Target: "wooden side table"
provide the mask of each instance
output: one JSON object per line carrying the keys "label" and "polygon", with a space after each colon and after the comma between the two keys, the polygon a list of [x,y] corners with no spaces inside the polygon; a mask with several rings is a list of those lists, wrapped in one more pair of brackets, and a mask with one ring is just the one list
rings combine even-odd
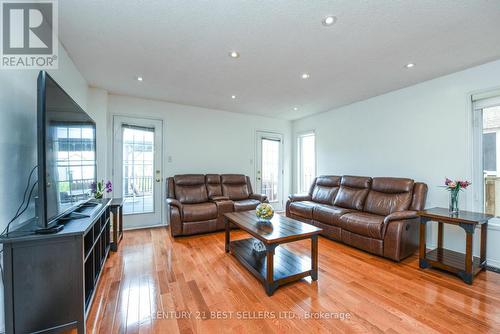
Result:
{"label": "wooden side table", "polygon": [[[456,214],[450,214],[448,209],[442,208],[432,208],[418,212],[420,219],[419,267],[423,269],[433,267],[448,271],[457,275],[468,284],[472,284],[474,276],[486,267],[486,249],[488,220],[494,217],[491,215],[473,212],[461,211]],[[466,234],[466,249],[465,254],[447,249],[443,248],[443,223],[457,225],[463,228]],[[433,250],[427,251],[426,246],[426,224],[430,221],[434,221],[438,222],[438,233],[437,248]],[[477,225],[481,225],[481,236],[480,257],[473,256],[473,236]]]}
{"label": "wooden side table", "polygon": [[115,198],[110,202],[110,207],[112,214],[112,241],[110,249],[116,252],[118,248],[119,243],[123,237],[123,204],[124,200],[121,198]]}

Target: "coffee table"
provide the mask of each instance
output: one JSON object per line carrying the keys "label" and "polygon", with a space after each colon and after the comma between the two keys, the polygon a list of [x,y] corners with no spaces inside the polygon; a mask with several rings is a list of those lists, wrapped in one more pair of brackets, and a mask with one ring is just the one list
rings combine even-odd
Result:
{"label": "coffee table", "polygon": [[[271,296],[279,286],[310,276],[312,280],[318,280],[318,235],[323,229],[280,215],[275,215],[269,224],[260,224],[253,210],[252,211],[225,213],[225,251],[234,255],[245,268],[261,281],[265,288],[267,295]],[[287,243],[311,238],[311,257],[296,254],[289,250],[278,246]],[[231,223],[250,234],[251,238],[230,241]],[[253,251],[253,244],[256,239],[261,241],[265,245],[266,251],[262,253]]]}

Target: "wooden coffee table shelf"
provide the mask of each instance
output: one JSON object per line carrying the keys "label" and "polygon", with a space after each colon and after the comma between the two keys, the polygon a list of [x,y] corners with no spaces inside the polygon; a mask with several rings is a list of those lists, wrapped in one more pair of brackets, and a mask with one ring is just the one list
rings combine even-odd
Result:
{"label": "wooden coffee table shelf", "polygon": [[[246,269],[262,282],[268,295],[271,296],[279,286],[310,276],[315,281],[318,277],[318,235],[323,229],[292,219],[278,215],[272,218],[271,225],[260,225],[254,211],[230,213],[225,214],[225,250],[232,253]],[[279,245],[296,241],[311,238],[311,257],[296,254]],[[231,223],[249,233],[253,237],[234,241],[230,240]],[[267,250],[262,253],[258,253],[253,250],[253,243],[257,240],[261,241]]]}
{"label": "wooden coffee table shelf", "polygon": [[[279,286],[293,280],[297,280],[304,277],[311,276],[311,261],[310,257],[298,255],[280,246],[275,249],[274,260],[274,272],[273,279]],[[231,253],[255,276],[263,283],[266,279],[267,266],[266,262],[267,260],[266,253],[258,254],[253,251],[253,242],[257,239],[253,238],[249,238],[230,242],[230,247]]]}

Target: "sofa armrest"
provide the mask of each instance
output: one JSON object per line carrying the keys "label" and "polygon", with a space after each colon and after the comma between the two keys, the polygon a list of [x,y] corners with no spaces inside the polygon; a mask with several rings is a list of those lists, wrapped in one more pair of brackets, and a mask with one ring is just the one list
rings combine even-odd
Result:
{"label": "sofa armrest", "polygon": [[182,203],[177,200],[174,198],[167,198],[167,205],[169,206],[169,210],[171,206],[172,206],[176,207],[179,212],[179,217],[181,221],[184,220],[184,214],[182,210]]}
{"label": "sofa armrest", "polygon": [[311,201],[312,198],[311,195],[307,194],[291,194],[289,195],[289,199],[291,202],[300,201]]}
{"label": "sofa armrest", "polygon": [[252,194],[248,197],[251,199],[255,199],[258,200],[262,203],[267,202],[268,200],[266,195],[262,194]]}
{"label": "sofa armrest", "polygon": [[406,210],[408,211],[403,211],[395,212],[386,216],[384,220],[384,224],[388,224],[391,221],[398,220],[402,220],[418,218],[417,212],[416,211]]}
{"label": "sofa armrest", "polygon": [[229,197],[225,196],[210,196],[209,198],[210,200],[215,202],[220,201],[225,201],[229,200]]}
{"label": "sofa armrest", "polygon": [[171,198],[167,198],[166,202],[167,202],[168,205],[177,207],[182,214],[182,203],[176,199]]}

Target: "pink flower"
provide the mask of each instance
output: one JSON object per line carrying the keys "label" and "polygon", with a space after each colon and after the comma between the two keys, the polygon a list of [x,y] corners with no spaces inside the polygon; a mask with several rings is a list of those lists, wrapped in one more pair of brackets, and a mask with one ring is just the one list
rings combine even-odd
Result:
{"label": "pink flower", "polygon": [[456,188],[457,184],[453,181],[449,180],[451,181],[446,185],[450,188]]}
{"label": "pink flower", "polygon": [[468,181],[458,181],[458,182],[460,186],[460,187],[465,189],[466,188],[470,185],[472,184]]}

